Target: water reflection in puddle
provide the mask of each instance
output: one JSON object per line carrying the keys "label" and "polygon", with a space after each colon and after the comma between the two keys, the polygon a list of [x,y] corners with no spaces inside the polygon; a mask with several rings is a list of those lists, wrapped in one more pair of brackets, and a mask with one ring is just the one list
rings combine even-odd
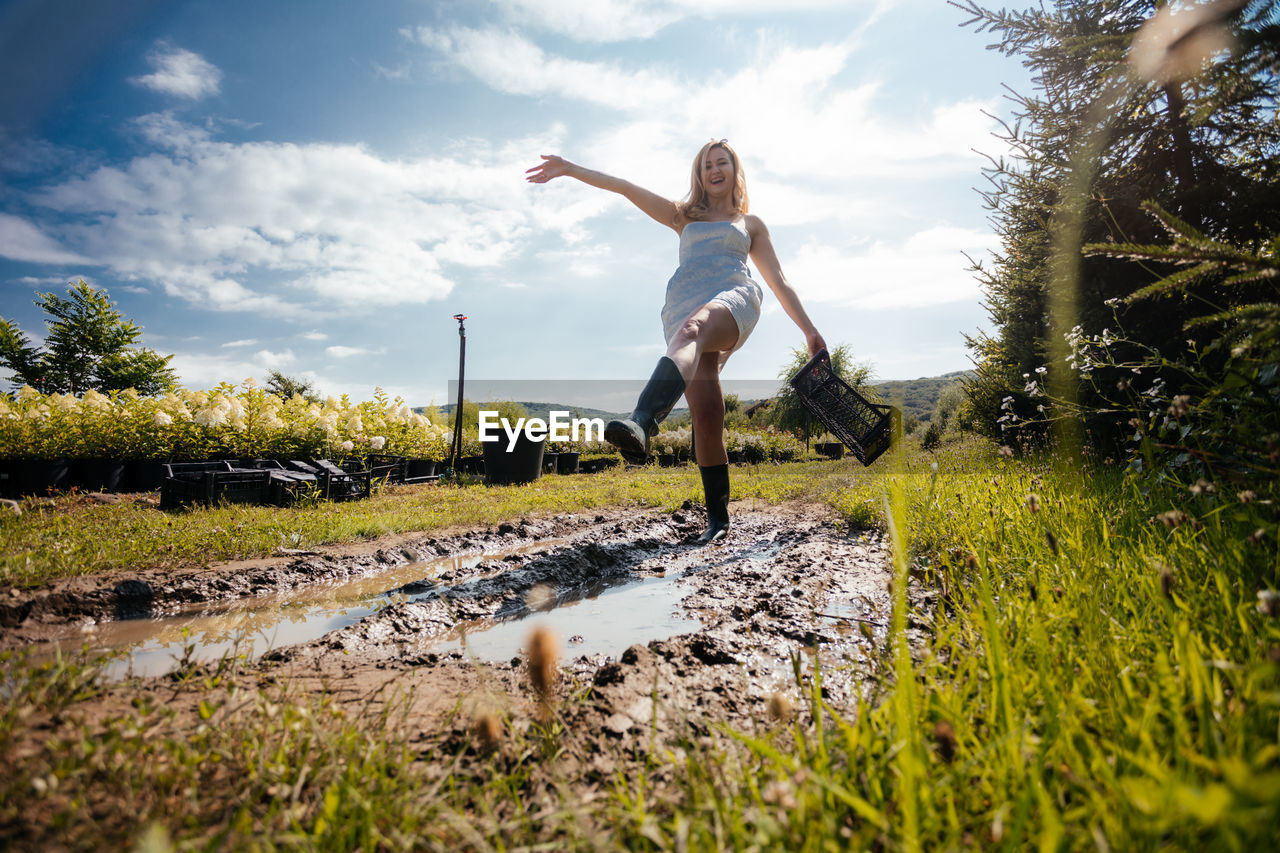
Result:
{"label": "water reflection in puddle", "polygon": [[[499,560],[508,555],[546,551],[568,540],[550,540],[501,551],[450,557],[407,565],[374,575],[299,589],[284,595],[269,595],[231,601],[217,611],[187,612],[160,618],[104,622],[87,635],[93,652],[128,650],[129,656],[110,662],[104,675],[113,681],[130,676],[159,676],[176,669],[184,658],[194,663],[214,663],[231,654],[255,659],[274,648],[309,642],[358,622],[394,600],[414,600],[430,594],[405,595],[421,581],[429,582],[443,573],[471,568],[484,561]],[[545,624],[560,636],[565,656],[600,653],[615,656],[634,643],[644,643],[699,627],[696,620],[679,614],[678,604],[684,594],[671,575],[628,578],[555,591],[550,610],[531,613],[522,609],[514,618],[477,622],[424,647],[442,655],[457,650],[472,658],[492,661],[509,659],[519,654],[531,629]],[[33,651],[36,657],[53,653],[53,644]]]}
{"label": "water reflection in puddle", "polygon": [[[214,663],[231,653],[256,658],[274,648],[312,641],[332,631],[354,624],[389,603],[394,592],[407,584],[475,566],[484,561],[555,547],[568,540],[556,539],[505,550],[452,556],[407,565],[376,574],[352,578],[335,584],[317,584],[280,595],[270,595],[234,600],[215,612],[203,611],[182,613],[155,619],[123,620],[103,623],[87,636],[93,653],[131,649],[129,657],[111,662],[104,673],[108,679],[162,675],[176,668],[184,656],[194,663]],[[37,657],[47,650],[35,649]]]}
{"label": "water reflection in puddle", "polygon": [[458,632],[452,632],[430,649],[437,653],[460,652],[475,659],[493,661],[509,659],[521,654],[531,631],[540,626],[549,628],[561,639],[563,655],[571,657],[596,654],[617,656],[632,644],[642,644],[699,628],[699,621],[680,612],[678,603],[688,592],[674,582],[675,575],[628,580],[621,584],[601,584],[572,592],[568,601],[563,593],[553,608],[504,621],[475,623]]}

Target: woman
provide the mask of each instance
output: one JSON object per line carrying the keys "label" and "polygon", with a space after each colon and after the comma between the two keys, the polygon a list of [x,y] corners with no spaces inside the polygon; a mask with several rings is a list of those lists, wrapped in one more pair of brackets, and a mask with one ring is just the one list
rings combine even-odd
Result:
{"label": "woman", "polygon": [[674,202],[624,180],[576,165],[558,156],[542,155],[543,162],[527,171],[528,181],[541,184],[563,175],[624,196],[646,214],[680,235],[680,265],[668,283],[662,317],[668,347],[643,391],[630,418],[609,422],[604,435],[630,463],[641,464],[647,459],[649,439],[682,395],[686,397],[691,412],[696,454],[705,492],[710,526],[698,540],[704,544],[724,537],[728,530],[729,475],[723,433],[725,409],[718,376],[730,354],[741,347],[759,319],[762,291],[751,277],[746,262],[749,255],[782,306],[804,334],[811,357],[826,346],[782,272],[765,224],[749,213],[745,177],[735,152],[724,139],[703,145],[693,163],[689,196],[684,202]]}

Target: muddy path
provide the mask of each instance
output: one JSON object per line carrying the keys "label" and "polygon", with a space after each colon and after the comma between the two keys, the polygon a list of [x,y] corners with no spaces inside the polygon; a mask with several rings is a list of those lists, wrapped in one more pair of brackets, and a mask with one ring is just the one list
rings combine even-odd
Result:
{"label": "muddy path", "polygon": [[101,622],[148,619],[186,612],[193,613],[235,606],[237,602],[264,596],[286,596],[293,591],[325,585],[334,586],[416,563],[440,559],[499,553],[586,533],[613,519],[635,514],[612,509],[606,513],[568,514],[553,518],[523,519],[484,529],[390,536],[374,541],[304,550],[279,549],[274,556],[250,560],[217,562],[201,567],[164,570],[121,571],[65,579],[31,589],[0,589],[0,649],[51,640],[69,641]]}
{"label": "muddy path", "polygon": [[576,729],[613,739],[650,736],[654,730],[698,716],[711,719],[758,718],[773,694],[789,695],[795,703],[819,656],[823,667],[822,695],[836,706],[847,706],[858,699],[868,668],[877,665],[889,617],[889,559],[878,533],[843,533],[824,512],[804,508],[743,505],[734,506],[733,531],[727,541],[704,548],[688,542],[705,526],[701,507],[608,520],[568,542],[488,561],[399,588],[405,596],[353,623],[314,640],[269,652],[266,661],[295,677],[348,685],[357,693],[368,693],[371,685],[393,679],[445,700],[436,711],[465,698],[458,725],[465,727],[475,705],[527,694],[527,640],[534,627],[547,627],[560,640],[561,668],[566,681],[591,685],[591,699],[571,712],[581,718]]}
{"label": "muddy path", "polygon": [[[488,709],[511,721],[532,720],[527,642],[535,626],[548,629],[559,642],[558,707],[577,746],[570,752],[587,776],[603,779],[615,770],[617,758],[671,734],[695,732],[717,722],[759,725],[771,700],[800,708],[820,663],[822,697],[835,708],[850,707],[862,697],[870,670],[883,664],[890,610],[888,549],[876,531],[845,531],[824,508],[801,505],[771,506],[748,501],[732,505],[733,527],[727,540],[701,548],[691,541],[706,525],[703,508],[690,504],[672,513],[631,509],[521,521],[444,536],[403,536],[365,546],[169,573],[145,572],[96,581],[76,580],[8,602],[0,646],[47,648],[50,641],[118,648],[140,643],[132,658],[117,662],[109,677],[159,675],[178,666],[191,667],[205,646],[210,659],[249,647],[243,673],[263,691],[285,683],[294,691],[323,694],[368,712],[370,697],[412,697],[411,723],[422,739],[465,745],[476,715]],[[96,701],[104,714],[144,693],[170,694],[165,677],[119,682]]]}

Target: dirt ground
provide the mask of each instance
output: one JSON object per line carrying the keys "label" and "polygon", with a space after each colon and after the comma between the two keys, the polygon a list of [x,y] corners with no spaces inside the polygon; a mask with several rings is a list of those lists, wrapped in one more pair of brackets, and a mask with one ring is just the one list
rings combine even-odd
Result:
{"label": "dirt ground", "polygon": [[[408,721],[424,738],[467,739],[477,715],[489,710],[509,721],[533,716],[527,641],[507,658],[481,661],[461,651],[460,632],[504,624],[517,631],[567,607],[579,608],[574,635],[554,637],[559,650],[555,691],[560,700],[566,729],[588,746],[576,752],[585,769],[608,775],[615,757],[675,733],[723,722],[749,727],[765,722],[769,704],[800,707],[817,658],[821,659],[821,693],[834,708],[849,707],[860,698],[869,669],[881,665],[890,611],[890,560],[879,532],[842,530],[824,507],[741,502],[732,505],[732,528],[727,540],[702,548],[691,541],[706,525],[703,507],[689,504],[673,513],[626,509],[514,521],[490,528],[431,535],[403,535],[358,547],[336,548],[170,573],[143,571],[108,577],[78,578],[33,591],[0,593],[0,649],[59,641],[69,647],[117,622],[196,617],[262,599],[281,601],[318,588],[339,589],[350,583],[391,585],[371,613],[305,642],[275,648],[248,666],[248,680],[264,689],[287,681],[294,692],[324,691],[336,701],[365,709],[384,698],[412,696]],[[110,713],[145,694],[172,695],[166,677],[126,681],[107,690],[81,713]],[[605,652],[625,609],[651,608],[657,635]],[[643,589],[662,590],[656,604],[628,595]],[[197,697],[189,697],[191,717],[195,724]]]}

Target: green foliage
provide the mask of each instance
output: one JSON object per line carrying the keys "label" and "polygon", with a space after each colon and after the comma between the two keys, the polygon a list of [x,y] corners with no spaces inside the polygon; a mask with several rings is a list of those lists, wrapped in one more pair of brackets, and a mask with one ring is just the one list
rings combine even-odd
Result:
{"label": "green foliage", "polygon": [[[1280,234],[1251,250],[1213,239],[1153,204],[1148,209],[1173,238],[1169,246],[1102,244],[1085,248],[1090,254],[1165,261],[1177,270],[1127,297],[1126,304],[1141,305],[1177,299],[1188,303],[1183,340],[1163,350],[1126,337],[1124,331],[1089,337],[1077,328],[1069,335],[1074,366],[1093,390],[1094,405],[1080,414],[1127,436],[1124,450],[1134,468],[1187,469],[1186,475],[1228,480],[1270,496],[1280,475],[1280,306],[1274,301],[1280,280]],[[1192,291],[1203,282],[1214,282],[1215,301],[1191,298]]]}
{"label": "green foliage", "polygon": [[296,395],[301,397],[309,403],[322,404],[324,399],[311,380],[289,376],[278,370],[273,369],[268,372],[268,380],[265,386],[267,392],[286,400],[290,399]]}
{"label": "green foliage", "polygon": [[[1034,74],[1034,93],[1014,95],[1015,113],[1003,136],[1014,156],[993,161],[986,171],[991,187],[984,197],[1003,247],[992,262],[975,262],[995,332],[968,338],[978,368],[968,387],[973,416],[984,433],[1011,442],[1044,436],[1039,400],[1028,385],[1045,386],[1035,368],[1063,369],[1048,362],[1057,345],[1047,324],[1048,296],[1057,263],[1064,270],[1079,261],[1073,320],[1087,336],[1123,325],[1130,340],[1149,348],[1168,352],[1185,337],[1184,326],[1201,298],[1231,308],[1207,279],[1184,291],[1189,299],[1137,305],[1126,302],[1108,304],[1167,276],[1170,258],[1094,254],[1083,258],[1054,256],[1054,244],[1107,243],[1154,245],[1161,229],[1142,211],[1143,202],[1153,201],[1192,224],[1209,239],[1244,246],[1280,230],[1280,169],[1276,168],[1280,131],[1275,105],[1280,88],[1280,34],[1274,2],[1217,4],[1206,29],[1222,14],[1238,45],[1232,55],[1208,60],[1192,79],[1143,80],[1131,73],[1126,57],[1140,25],[1165,4],[1154,0],[1072,0],[1020,10],[990,10],[967,0],[955,4],[973,16],[968,24],[996,34],[995,50],[1022,59]],[[1091,423],[1093,441],[1105,452],[1120,436]],[[1085,140],[1104,133],[1096,162],[1081,157]],[[1010,426],[1009,415],[1017,419],[1019,439],[1005,434]],[[1087,186],[1073,187],[1072,180],[1092,174]],[[1092,389],[1084,385],[1079,391],[1087,403]]]}
{"label": "green foliage", "polygon": [[964,385],[958,381],[943,388],[938,397],[937,403],[930,421],[931,426],[936,425],[940,434],[946,431],[949,425],[954,424],[959,428],[961,419],[960,414],[966,398]]}
{"label": "green foliage", "polygon": [[42,392],[81,394],[88,390],[108,391],[132,388],[147,396],[161,393],[175,385],[176,375],[167,365],[172,356],[162,356],[149,349],[136,349],[131,346],[141,335],[141,329],[132,322],[125,320],[108,297],[107,291],[93,288],[81,280],[69,287],[67,299],[52,293],[40,293],[35,303],[48,314],[46,339],[43,347],[32,347],[28,338],[10,321],[0,318],[0,362],[15,373],[9,381],[28,385]]}
{"label": "green foliage", "polygon": [[921,445],[926,450],[933,450],[937,449],[941,442],[941,438],[944,426],[937,421],[931,421],[928,427],[925,431],[921,439]]}
{"label": "green foliage", "polygon": [[283,400],[249,380],[240,388],[225,383],[209,391],[172,390],[158,397],[141,397],[133,388],[104,395],[90,389],[79,399],[69,394],[42,395],[25,386],[10,403],[0,399],[0,459],[130,458],[196,461],[220,458],[309,458],[386,453],[439,460],[445,457],[447,429],[413,413],[401,399],[390,400],[377,388],[373,400],[354,404],[344,396],[313,403],[298,395]]}
{"label": "green foliage", "polygon": [[958,382],[962,382],[971,375],[971,371],[958,371],[934,377],[923,377],[911,380],[892,380],[875,382],[873,386],[883,400],[900,408],[903,416],[905,429],[913,416],[919,423],[930,420],[937,407],[939,398],[943,391]]}

